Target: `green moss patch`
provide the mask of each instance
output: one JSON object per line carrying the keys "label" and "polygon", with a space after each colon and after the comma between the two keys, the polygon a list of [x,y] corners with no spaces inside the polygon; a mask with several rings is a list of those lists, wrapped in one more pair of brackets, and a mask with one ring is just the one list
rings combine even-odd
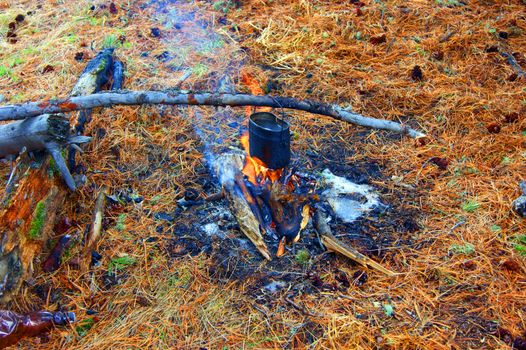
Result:
{"label": "green moss patch", "polygon": [[33,216],[28,235],[30,239],[36,239],[40,237],[42,232],[46,217],[46,210],[45,206],[44,201],[39,201],[36,206]]}

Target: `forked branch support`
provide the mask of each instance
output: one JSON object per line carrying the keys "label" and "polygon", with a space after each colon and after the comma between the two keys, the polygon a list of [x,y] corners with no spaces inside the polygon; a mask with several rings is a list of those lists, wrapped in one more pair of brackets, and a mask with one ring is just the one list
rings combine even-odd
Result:
{"label": "forked branch support", "polygon": [[263,95],[259,96],[247,94],[207,93],[185,93],[178,91],[111,91],[82,96],[73,96],[65,99],[30,102],[0,107],[0,121],[11,120],[18,120],[36,116],[47,113],[60,113],[90,109],[98,107],[110,107],[116,105],[140,105],[147,104],[221,106],[255,106],[292,109],[330,117],[365,127],[387,130],[409,135],[414,138],[425,137],[423,133],[397,122],[369,117],[350,111],[334,104],[328,104],[307,100],[300,100],[288,97]]}

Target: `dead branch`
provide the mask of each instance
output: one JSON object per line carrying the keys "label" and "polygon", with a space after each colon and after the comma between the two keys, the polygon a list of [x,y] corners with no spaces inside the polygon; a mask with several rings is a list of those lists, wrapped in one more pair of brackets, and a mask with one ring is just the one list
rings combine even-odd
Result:
{"label": "dead branch", "polygon": [[259,106],[300,110],[315,114],[327,116],[340,120],[370,128],[388,130],[408,135],[414,138],[422,137],[426,135],[397,122],[369,117],[350,111],[339,106],[306,100],[300,100],[288,97],[278,96],[258,96],[247,94],[210,93],[184,93],[180,91],[113,91],[93,94],[86,96],[73,96],[66,99],[38,101],[0,107],[0,121],[11,120],[19,120],[47,113],[72,112],[70,111],[90,109],[98,107],[110,107],[116,105],[132,105],[153,104],[180,105],[225,106]]}
{"label": "dead branch", "polygon": [[102,224],[106,202],[107,188],[106,186],[102,186],[98,195],[94,206],[92,222],[90,230],[85,238],[85,244],[83,249],[83,253],[84,259],[81,264],[81,269],[84,273],[88,270],[89,266],[89,258],[93,249],[96,243],[100,236],[102,229]]}
{"label": "dead branch", "polygon": [[325,314],[317,313],[310,311],[305,307],[296,303],[288,296],[286,298],[285,296],[285,301],[291,305],[294,308],[302,313],[307,316],[314,317],[326,317],[326,315]]}
{"label": "dead branch", "polygon": [[84,249],[86,253],[91,251],[99,237],[102,229],[102,223],[106,201],[106,193],[107,189],[106,186],[103,186],[100,191],[95,204],[93,214],[92,226],[90,231],[87,237],[86,237]]}
{"label": "dead branch", "polygon": [[321,237],[321,241],[328,251],[329,250],[341,254],[362,265],[370,267],[379,271],[389,276],[393,276],[396,274],[375,261],[362,254],[355,249],[346,245],[333,236],[330,228],[327,223],[325,215],[318,209],[314,215],[313,221],[315,228]]}
{"label": "dead branch", "polygon": [[88,142],[91,138],[82,136],[76,137],[71,137],[69,129],[69,120],[63,115],[53,115],[45,114],[36,117],[14,122],[8,124],[0,125],[0,159],[12,155],[18,155],[24,150],[28,152],[39,150],[47,150],[52,156],[59,171],[70,189],[75,191],[76,185],[66,165],[61,153],[61,149],[66,145],[78,143]]}

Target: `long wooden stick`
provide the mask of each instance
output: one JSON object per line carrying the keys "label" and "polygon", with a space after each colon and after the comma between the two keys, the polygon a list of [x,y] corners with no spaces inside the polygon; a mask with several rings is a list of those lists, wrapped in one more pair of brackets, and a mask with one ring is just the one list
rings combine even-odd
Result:
{"label": "long wooden stick", "polygon": [[101,233],[105,206],[106,202],[106,194],[107,190],[106,186],[102,186],[98,195],[94,208],[93,213],[92,226],[90,231],[86,238],[85,243],[84,249],[85,253],[90,252],[95,245]]}
{"label": "long wooden stick", "polygon": [[396,122],[368,117],[345,109],[339,106],[306,100],[300,100],[288,97],[278,96],[258,96],[247,94],[209,93],[184,93],[180,91],[113,91],[93,94],[85,96],[74,96],[63,99],[38,101],[0,107],[0,121],[24,119],[46,113],[55,113],[89,109],[99,107],[110,107],[116,105],[131,105],[154,104],[180,105],[237,106],[261,106],[294,109],[331,117],[335,119],[371,128],[388,130],[408,135],[414,138],[423,137],[423,133]]}

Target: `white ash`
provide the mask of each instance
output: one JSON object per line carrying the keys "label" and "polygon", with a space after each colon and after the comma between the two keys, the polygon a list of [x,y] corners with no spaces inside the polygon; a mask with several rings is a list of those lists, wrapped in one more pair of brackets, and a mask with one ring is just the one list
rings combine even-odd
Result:
{"label": "white ash", "polygon": [[363,215],[376,207],[383,206],[380,201],[378,195],[371,186],[362,184],[357,184],[343,177],[334,175],[330,170],[326,169],[321,173],[321,184],[327,188],[322,194],[324,198],[329,204],[336,215],[343,221],[347,223],[351,223]]}
{"label": "white ash", "polygon": [[220,230],[219,226],[215,223],[209,223],[202,226],[203,231],[209,236],[211,237],[215,236],[220,238],[224,238],[226,237],[224,233]]}
{"label": "white ash", "polygon": [[240,249],[249,250],[254,249],[254,247],[251,242],[247,239],[240,238],[236,238],[237,243],[238,241],[239,247]]}
{"label": "white ash", "polygon": [[272,294],[273,294],[281,290],[287,286],[287,283],[286,283],[282,281],[273,281],[263,287],[264,290]]}

